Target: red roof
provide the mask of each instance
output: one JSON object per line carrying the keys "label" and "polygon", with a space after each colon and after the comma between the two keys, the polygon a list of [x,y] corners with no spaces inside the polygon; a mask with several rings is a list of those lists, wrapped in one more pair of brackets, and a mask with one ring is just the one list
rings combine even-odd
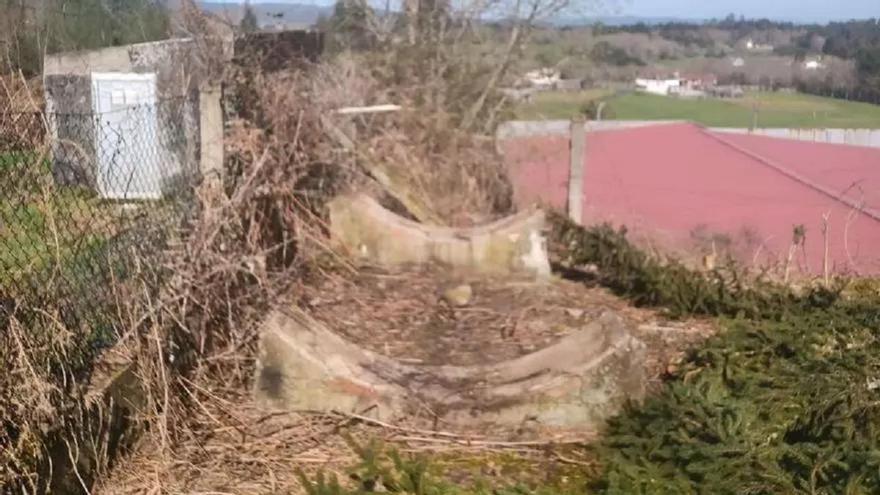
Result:
{"label": "red roof", "polygon": [[[712,238],[720,249],[726,246],[745,262],[765,265],[785,259],[791,245],[794,225],[806,226],[806,238],[803,249],[797,249],[795,260],[800,270],[821,273],[824,245],[822,233],[823,215],[829,215],[829,260],[836,271],[880,274],[880,153],[879,149],[812,143],[764,137],[715,133],[691,124],[671,124],[620,130],[590,132],[587,137],[587,152],[584,176],[584,218],[587,223],[610,221],[664,246],[692,250],[698,245],[703,251]],[[566,137],[529,137],[504,141],[503,146],[510,167],[519,203],[541,202],[564,209],[567,197],[568,145]]]}

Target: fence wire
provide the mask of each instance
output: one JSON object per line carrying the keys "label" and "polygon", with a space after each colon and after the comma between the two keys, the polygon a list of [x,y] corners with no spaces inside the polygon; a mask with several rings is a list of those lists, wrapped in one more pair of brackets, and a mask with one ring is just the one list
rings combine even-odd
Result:
{"label": "fence wire", "polygon": [[112,112],[81,114],[47,113],[0,113],[0,309],[47,306],[58,312],[65,324],[89,328],[94,348],[111,344],[114,337],[118,302],[114,289],[138,265],[148,262],[174,236],[195,205],[190,191],[198,178],[196,162],[198,151],[195,102],[185,98],[123,108]]}

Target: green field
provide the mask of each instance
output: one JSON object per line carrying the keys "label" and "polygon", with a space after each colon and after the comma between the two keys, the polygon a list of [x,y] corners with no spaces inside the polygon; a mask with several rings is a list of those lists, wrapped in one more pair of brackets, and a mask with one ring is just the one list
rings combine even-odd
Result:
{"label": "green field", "polygon": [[49,162],[35,153],[0,153],[0,223],[0,289],[6,283],[13,282],[36,273],[45,273],[47,269],[69,264],[85,255],[94,252],[96,246],[102,243],[112,225],[109,221],[110,210],[102,204],[94,194],[75,188],[57,188],[53,186]]}
{"label": "green field", "polygon": [[607,102],[603,117],[607,120],[686,120],[713,127],[750,127],[757,111],[757,127],[810,128],[880,128],[880,106],[795,93],[777,93],[763,92],[749,93],[745,98],[724,100],[714,98],[695,100],[688,100],[671,97],[638,93],[614,94],[599,89],[573,93],[549,92],[536,94],[532,102],[521,104],[516,110],[517,118],[528,120],[555,119],[568,119],[580,113],[590,101],[599,100]]}

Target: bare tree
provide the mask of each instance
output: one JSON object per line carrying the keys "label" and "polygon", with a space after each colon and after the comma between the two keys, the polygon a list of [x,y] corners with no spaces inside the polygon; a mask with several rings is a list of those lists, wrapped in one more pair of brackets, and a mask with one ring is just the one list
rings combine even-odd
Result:
{"label": "bare tree", "polygon": [[[516,65],[537,26],[552,21],[565,12],[592,9],[596,0],[411,0],[403,0],[399,14],[392,13],[387,5],[384,13],[377,13],[366,0],[342,0],[350,11],[363,15],[362,26],[371,32],[378,44],[389,48],[388,52],[399,56],[401,67],[395,72],[412,75],[412,86],[419,88],[421,101],[427,106],[454,112],[458,115],[460,128],[472,131],[484,131],[496,121],[495,116],[503,106],[499,104],[497,88],[502,85]],[[500,32],[502,40],[496,38]]]}

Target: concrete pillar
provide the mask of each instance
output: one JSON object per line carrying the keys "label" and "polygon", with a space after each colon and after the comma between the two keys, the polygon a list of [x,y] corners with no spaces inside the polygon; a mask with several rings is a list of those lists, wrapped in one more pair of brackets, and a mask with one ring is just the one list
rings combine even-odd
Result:
{"label": "concrete pillar", "polygon": [[570,169],[568,185],[568,213],[570,220],[582,225],[583,203],[584,171],[586,140],[586,127],[583,118],[575,117],[570,124]]}
{"label": "concrete pillar", "polygon": [[224,157],[224,136],[223,115],[221,103],[221,91],[219,87],[214,86],[203,88],[199,95],[200,135],[200,159],[199,168],[205,185],[218,186],[222,185],[222,180]]}

